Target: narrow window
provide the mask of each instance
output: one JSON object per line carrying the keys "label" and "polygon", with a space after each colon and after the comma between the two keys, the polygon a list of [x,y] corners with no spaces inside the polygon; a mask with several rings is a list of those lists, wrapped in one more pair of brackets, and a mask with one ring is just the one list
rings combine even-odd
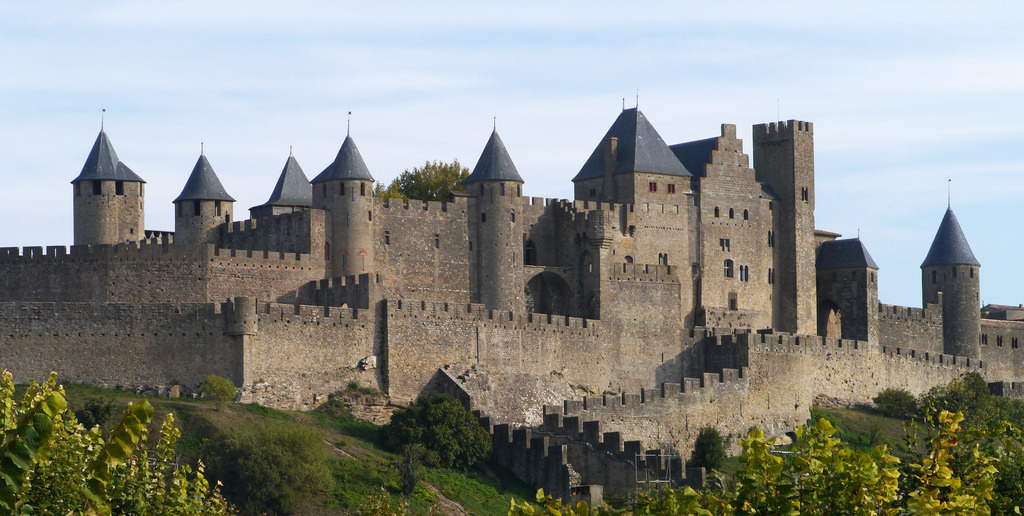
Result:
{"label": "narrow window", "polygon": [[486,213],[481,213],[481,223],[485,223],[486,221]]}
{"label": "narrow window", "polygon": [[197,201],[194,201],[194,206],[193,215],[198,217],[201,213],[201,205],[199,200],[195,200]]}
{"label": "narrow window", "polygon": [[774,235],[773,233],[770,229],[768,232],[768,246],[769,248],[774,247]]}
{"label": "narrow window", "polygon": [[932,273],[932,282],[933,284],[937,283],[937,271],[933,270]]}
{"label": "narrow window", "polygon": [[481,196],[484,194],[484,185],[482,182],[479,189],[481,191],[479,192]]}
{"label": "narrow window", "polygon": [[658,264],[661,265],[667,265],[667,254],[663,254],[659,253],[658,258]]}
{"label": "narrow window", "polygon": [[590,192],[590,197],[592,198],[596,197],[596,189],[591,189]]}
{"label": "narrow window", "polygon": [[996,343],[997,347],[1002,347],[1003,345],[1003,337],[1001,336],[997,336],[996,339]]}
{"label": "narrow window", "polygon": [[505,184],[501,183],[502,184],[499,184],[500,195],[503,196],[505,195]]}
{"label": "narrow window", "polygon": [[389,231],[385,231],[384,234],[384,244],[386,245],[390,245],[390,233]]}
{"label": "narrow window", "polygon": [[521,185],[517,185],[517,197],[521,197]]}
{"label": "narrow window", "polygon": [[734,219],[734,210],[735,209],[731,208],[729,210],[729,217],[730,219]]}
{"label": "narrow window", "polygon": [[97,180],[93,180],[95,181],[92,181],[93,189],[93,195],[102,195],[101,181]]}
{"label": "narrow window", "polygon": [[434,234],[434,244],[435,248],[439,248],[440,247],[440,243],[439,234]]}
{"label": "narrow window", "polygon": [[216,216],[220,216],[221,214],[221,201],[217,200],[219,201],[215,201],[215,210]]}
{"label": "narrow window", "polygon": [[534,242],[530,240],[526,242],[524,252],[524,265],[536,265],[536,248]]}
{"label": "narrow window", "polygon": [[672,194],[676,193],[675,192],[675,184],[668,184],[667,187],[667,193]]}
{"label": "narrow window", "polygon": [[182,206],[183,202],[178,202],[177,204],[176,202],[177,212],[177,216],[180,217],[182,216]]}
{"label": "narrow window", "polygon": [[802,187],[801,193],[801,197],[802,201],[807,202],[809,198],[809,192],[807,187]]}
{"label": "narrow window", "polygon": [[970,278],[974,278],[974,272],[973,268],[969,267],[969,276]]}
{"label": "narrow window", "polygon": [[514,223],[515,221],[515,214],[514,212],[510,212],[510,221]]}
{"label": "narrow window", "polygon": [[1019,344],[1018,339],[1017,337],[1013,337],[1011,340],[1011,345],[1012,349],[1017,349]]}
{"label": "narrow window", "polygon": [[372,211],[368,211],[368,221],[371,222],[372,222]]}
{"label": "narrow window", "polygon": [[652,192],[657,192],[657,183],[655,182],[649,182],[649,191]]}
{"label": "narrow window", "polygon": [[327,195],[327,184],[325,183],[323,183],[322,188],[322,194],[325,198]]}
{"label": "narrow window", "polygon": [[714,217],[716,218],[720,217],[720,211],[718,207],[715,207],[714,210]]}
{"label": "narrow window", "polygon": [[957,278],[957,269],[954,265],[954,267],[952,267],[952,276],[953,278]]}
{"label": "narrow window", "polygon": [[324,259],[326,260],[330,260],[330,247],[328,242],[325,242],[324,247]]}
{"label": "narrow window", "polygon": [[365,196],[365,190],[366,184],[364,183],[360,183],[360,194],[361,196]]}
{"label": "narrow window", "polygon": [[124,195],[124,182],[120,180],[119,180],[115,182],[115,195]]}
{"label": "narrow window", "polygon": [[768,205],[769,211],[773,211],[773,202],[770,201]]}
{"label": "narrow window", "polygon": [[727,278],[734,278],[734,263],[732,259],[727,259],[724,263],[724,276]]}
{"label": "narrow window", "polygon": [[743,220],[749,220],[749,215],[748,210],[745,209],[743,212]]}
{"label": "narrow window", "polygon": [[345,196],[345,185],[346,184],[342,183],[340,185],[340,196]]}
{"label": "narrow window", "polygon": [[229,213],[228,212],[225,216],[225,221],[228,223],[232,222],[231,221],[231,214]]}
{"label": "narrow window", "polygon": [[738,310],[738,298],[737,294],[733,292],[734,293],[729,293],[729,301],[728,299],[729,306],[729,310],[734,310],[732,311]]}
{"label": "narrow window", "polygon": [[769,285],[774,283],[774,271],[772,268],[768,268],[768,272],[767,277]]}

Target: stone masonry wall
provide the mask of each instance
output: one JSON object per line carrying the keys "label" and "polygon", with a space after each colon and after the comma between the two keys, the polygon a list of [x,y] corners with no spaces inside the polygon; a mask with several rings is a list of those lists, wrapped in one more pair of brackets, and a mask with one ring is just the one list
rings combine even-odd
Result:
{"label": "stone masonry wall", "polygon": [[16,382],[45,378],[52,371],[57,371],[61,381],[106,386],[166,386],[177,384],[195,387],[208,375],[217,374],[241,383],[242,351],[240,342],[225,333],[225,326],[218,305],[202,303],[156,303],[150,304],[100,303],[0,302],[0,367],[10,370]]}
{"label": "stone masonry wall", "polygon": [[277,215],[238,221],[221,226],[218,245],[223,248],[321,255],[325,254],[325,219],[323,210],[306,209]]}

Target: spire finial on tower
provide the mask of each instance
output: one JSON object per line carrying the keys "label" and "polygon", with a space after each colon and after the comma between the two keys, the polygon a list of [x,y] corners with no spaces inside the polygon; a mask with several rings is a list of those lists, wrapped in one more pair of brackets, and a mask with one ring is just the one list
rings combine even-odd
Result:
{"label": "spire finial on tower", "polygon": [[105,130],[104,129],[105,123],[105,112],[106,110],[104,106],[101,110],[101,131]]}
{"label": "spire finial on tower", "polygon": [[201,156],[205,154],[204,143],[205,142],[201,141]]}
{"label": "spire finial on tower", "polygon": [[293,147],[291,144],[289,147],[289,156],[292,157],[293,157]]}
{"label": "spire finial on tower", "polygon": [[496,132],[496,116],[494,116],[493,119],[493,126],[492,130]]}
{"label": "spire finial on tower", "polygon": [[951,177],[947,177],[947,208],[951,210]]}
{"label": "spire finial on tower", "polygon": [[347,128],[347,136],[350,136],[351,123],[351,119],[352,111],[348,111]]}
{"label": "spire finial on tower", "polygon": [[639,105],[639,90],[637,87],[636,92],[636,108],[638,111]]}
{"label": "spire finial on tower", "polygon": [[622,100],[622,110],[625,111],[625,97],[623,97]]}

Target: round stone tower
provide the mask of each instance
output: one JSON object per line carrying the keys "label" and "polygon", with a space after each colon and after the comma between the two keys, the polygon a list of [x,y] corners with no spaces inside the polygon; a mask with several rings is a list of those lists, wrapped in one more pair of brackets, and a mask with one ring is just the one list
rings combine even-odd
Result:
{"label": "round stone tower", "polygon": [[373,207],[373,180],[351,136],[347,135],[335,159],[326,169],[313,179],[313,208],[326,211],[327,229],[326,234],[328,239],[325,245],[325,258],[329,266],[328,277],[335,277],[374,272]]}
{"label": "round stone tower", "polygon": [[205,155],[201,154],[182,191],[173,202],[175,206],[175,227],[174,244],[199,244],[216,243],[218,239],[216,232],[220,225],[232,222],[234,198],[228,195]]}
{"label": "round stone tower", "polygon": [[96,244],[112,244],[142,240],[144,236],[144,180],[136,174],[119,160],[105,131],[101,130],[80,174],[73,181],[74,241],[75,245]]}
{"label": "round stone tower", "polygon": [[474,302],[482,303],[490,309],[521,312],[525,308],[524,299],[523,256],[522,189],[523,181],[496,131],[493,131],[472,173],[463,183],[465,191],[472,196],[469,203],[471,259],[471,283]]}
{"label": "round stone tower", "polygon": [[941,302],[943,321],[943,353],[976,358],[980,355],[979,341],[980,331],[980,264],[974,255],[951,208],[946,211],[929,251],[921,266],[923,301],[925,305]]}

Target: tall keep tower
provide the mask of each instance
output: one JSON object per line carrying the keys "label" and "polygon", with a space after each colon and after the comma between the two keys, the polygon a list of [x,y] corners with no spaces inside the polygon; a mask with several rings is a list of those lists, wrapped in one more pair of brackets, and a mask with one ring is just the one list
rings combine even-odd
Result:
{"label": "tall keep tower", "polygon": [[329,276],[333,277],[371,272],[375,271],[374,260],[373,219],[373,180],[351,136],[347,135],[334,161],[313,180],[313,208],[326,210],[328,224],[327,235],[329,239],[325,244],[325,257],[329,262]]}
{"label": "tall keep tower", "polygon": [[980,354],[979,339],[980,333],[980,264],[974,255],[951,208],[948,208],[944,216],[927,255],[921,266],[923,303],[938,303],[941,296],[943,323],[943,353],[977,358]]}
{"label": "tall keep tower", "polygon": [[465,191],[473,196],[469,203],[469,231],[471,250],[470,256],[471,284],[473,300],[496,310],[522,311],[524,307],[523,255],[522,190],[523,181],[495,129],[491,135],[477,163],[469,177],[463,181]]}
{"label": "tall keep tower", "polygon": [[776,242],[773,259],[776,278],[773,288],[773,326],[783,331],[813,335],[816,331],[816,300],[814,214],[814,165],[813,126],[810,122],[790,121],[755,125],[753,130],[754,164],[757,180],[769,184],[779,197],[772,207],[775,213],[773,219]]}
{"label": "tall keep tower", "polygon": [[80,174],[73,181],[74,241],[75,245],[96,244],[112,244],[141,240],[144,236],[144,180],[136,174],[119,160],[105,131],[101,129]]}
{"label": "tall keep tower", "polygon": [[216,230],[220,225],[231,222],[233,214],[233,203],[235,199],[228,195],[205,155],[201,154],[182,191],[174,201],[175,209],[175,231],[174,242],[180,244],[205,244],[217,241]]}

